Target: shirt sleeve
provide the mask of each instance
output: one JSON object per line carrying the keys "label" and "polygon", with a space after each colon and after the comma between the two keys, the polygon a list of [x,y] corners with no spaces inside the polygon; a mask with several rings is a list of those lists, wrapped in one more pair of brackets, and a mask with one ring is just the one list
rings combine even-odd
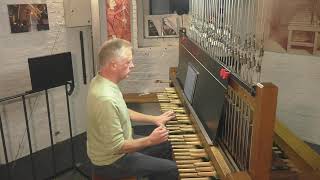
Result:
{"label": "shirt sleeve", "polygon": [[123,130],[121,124],[121,122],[119,116],[119,111],[116,105],[116,103],[109,99],[102,101],[102,102],[98,112],[98,120],[100,125],[98,129],[103,137],[103,143],[106,143],[106,147],[111,147],[113,152],[116,154],[118,153],[124,143],[124,137]]}

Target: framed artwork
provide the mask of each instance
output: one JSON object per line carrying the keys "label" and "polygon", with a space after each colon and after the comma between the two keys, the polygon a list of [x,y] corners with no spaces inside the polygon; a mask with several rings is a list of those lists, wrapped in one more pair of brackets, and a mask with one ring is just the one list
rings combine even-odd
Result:
{"label": "framed artwork", "polygon": [[179,28],[178,24],[178,20],[179,16],[174,14],[169,14],[165,15],[151,15],[145,16],[145,33],[144,33],[146,38],[150,38],[167,37],[178,37],[178,28]]}
{"label": "framed artwork", "polygon": [[47,5],[45,4],[16,4],[12,5],[7,5],[8,9],[10,25],[11,29],[11,33],[18,33],[29,32],[38,31],[49,30],[49,23],[48,18]]}
{"label": "framed artwork", "polygon": [[131,41],[131,34],[130,13],[130,5],[131,1],[129,0],[106,0],[106,11],[107,27],[107,31],[108,39],[115,38],[119,38],[124,39],[128,41]]}

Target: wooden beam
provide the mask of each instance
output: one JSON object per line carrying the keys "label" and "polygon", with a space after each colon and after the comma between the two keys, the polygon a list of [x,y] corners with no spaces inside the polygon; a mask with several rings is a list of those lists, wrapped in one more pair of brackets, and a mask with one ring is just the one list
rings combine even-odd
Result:
{"label": "wooden beam", "polygon": [[270,172],[272,160],[273,133],[273,131],[276,117],[277,97],[278,88],[271,83],[263,83],[262,86],[257,86],[256,92],[256,108],[253,114],[253,126],[251,148],[251,153],[249,163],[249,173],[253,180],[270,180]]}
{"label": "wooden beam", "polygon": [[275,140],[281,144],[280,140],[281,140],[286,143],[287,148],[286,147],[280,147],[282,148],[286,148],[286,149],[283,150],[289,151],[288,148],[289,148],[297,154],[308,166],[314,170],[319,171],[320,171],[320,157],[318,153],[317,153],[301,140],[286,127],[278,120],[277,120],[275,124],[274,132],[275,132],[277,136],[276,136]]}
{"label": "wooden beam", "polygon": [[234,172],[236,173],[229,174],[226,178],[226,180],[251,180],[251,178],[247,172]]}
{"label": "wooden beam", "polygon": [[143,94],[139,93],[127,93],[129,94],[124,94],[123,97],[126,103],[158,103],[158,99],[157,98],[156,93]]}

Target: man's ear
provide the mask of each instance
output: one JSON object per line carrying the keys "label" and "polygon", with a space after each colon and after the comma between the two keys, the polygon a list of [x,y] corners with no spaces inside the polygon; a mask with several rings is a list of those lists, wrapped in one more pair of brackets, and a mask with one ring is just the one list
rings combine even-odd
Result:
{"label": "man's ear", "polygon": [[113,69],[116,68],[117,68],[117,64],[115,60],[112,60],[110,63],[110,64]]}

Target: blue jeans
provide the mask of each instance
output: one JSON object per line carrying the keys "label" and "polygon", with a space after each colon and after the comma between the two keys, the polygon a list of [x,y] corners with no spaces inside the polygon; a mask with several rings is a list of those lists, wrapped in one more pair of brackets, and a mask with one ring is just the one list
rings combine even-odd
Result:
{"label": "blue jeans", "polygon": [[99,177],[116,179],[131,176],[144,177],[148,176],[150,180],[178,180],[178,172],[176,164],[172,159],[172,154],[170,144],[167,142],[161,144],[150,147],[144,149],[139,152],[129,153],[125,155],[121,158],[110,165],[102,166],[97,166],[93,165],[93,172]]}

